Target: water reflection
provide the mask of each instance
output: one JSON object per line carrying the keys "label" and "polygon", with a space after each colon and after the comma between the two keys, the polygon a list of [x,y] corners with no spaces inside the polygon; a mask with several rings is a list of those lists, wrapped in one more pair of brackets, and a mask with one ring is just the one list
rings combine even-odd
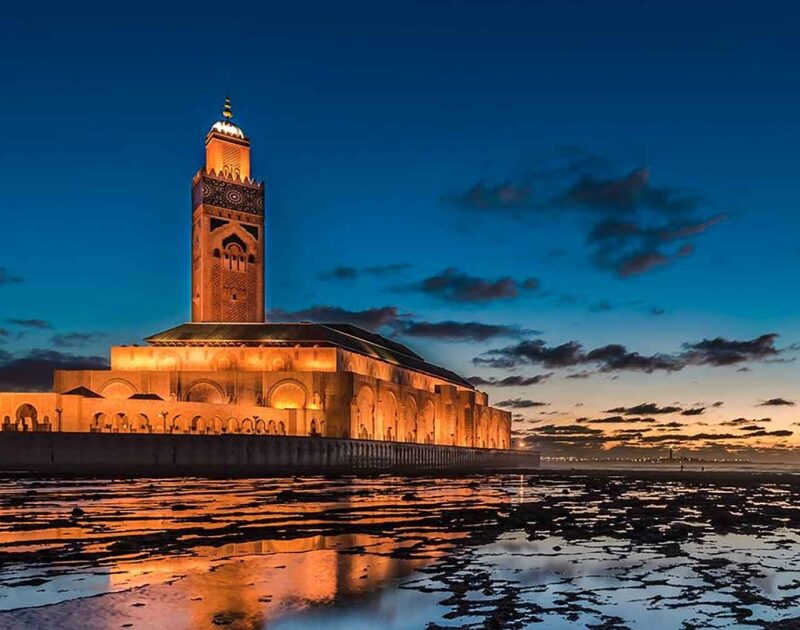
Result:
{"label": "water reflection", "polygon": [[385,476],[373,479],[215,480],[193,479],[123,481],[15,480],[0,489],[0,628],[207,628],[303,630],[322,627],[326,629],[456,627],[636,628],[717,627],[800,627],[800,534],[800,478],[753,482],[752,478],[649,478],[544,474],[533,476],[516,475],[451,479],[406,479]]}
{"label": "water reflection", "polygon": [[[64,480],[47,482],[22,480],[5,486],[0,495],[0,587],[1,627],[37,627],[51,623],[70,628],[70,620],[81,619],[80,628],[118,628],[121,620],[136,627],[156,627],[169,618],[171,628],[227,627],[256,628],[295,612],[353,599],[375,591],[438,559],[482,521],[491,520],[508,497],[499,484],[481,485],[469,480],[414,481],[385,477],[372,480],[206,480],[198,479],[88,482]],[[478,509],[479,517],[459,525],[464,509]]]}

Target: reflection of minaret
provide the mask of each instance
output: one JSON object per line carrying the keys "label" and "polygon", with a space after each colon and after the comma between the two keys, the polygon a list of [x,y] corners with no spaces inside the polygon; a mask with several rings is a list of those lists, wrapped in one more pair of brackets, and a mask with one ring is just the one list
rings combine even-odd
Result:
{"label": "reflection of minaret", "polygon": [[230,99],[226,98],[221,120],[214,124],[206,137],[206,164],[193,178],[192,199],[192,322],[264,322],[264,186],[250,178],[250,142],[240,127],[231,122],[233,116]]}

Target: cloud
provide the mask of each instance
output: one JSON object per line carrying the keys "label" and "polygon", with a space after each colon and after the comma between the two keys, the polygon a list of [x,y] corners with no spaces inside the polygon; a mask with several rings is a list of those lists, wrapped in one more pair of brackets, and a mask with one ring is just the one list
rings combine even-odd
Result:
{"label": "cloud", "polygon": [[619,415],[593,419],[583,418],[579,418],[578,421],[587,424],[616,424],[639,423],[651,423],[655,422],[655,419],[650,417],[626,417]]}
{"label": "cloud", "polygon": [[23,278],[13,275],[4,267],[0,267],[0,287],[12,284],[17,284],[23,282]]}
{"label": "cloud", "polygon": [[297,322],[304,321],[345,323],[351,324],[371,330],[375,330],[385,327],[394,327],[409,316],[400,314],[398,307],[392,306],[387,306],[356,311],[328,305],[317,305],[296,311],[289,311],[281,309],[272,309],[269,316],[271,321]]}
{"label": "cloud", "polygon": [[17,319],[11,318],[6,320],[8,324],[20,327],[32,329],[51,329],[52,325],[47,321],[39,319]]}
{"label": "cloud", "polygon": [[530,400],[530,399],[515,398],[513,399],[504,400],[496,403],[497,407],[517,409],[522,409],[547,406],[550,404],[548,403]]}
{"label": "cloud", "polygon": [[559,221],[566,211],[589,220],[585,240],[591,260],[597,269],[609,271],[622,278],[643,274],[668,265],[693,253],[695,245],[684,240],[695,239],[726,218],[722,213],[707,218],[700,215],[703,198],[674,188],[653,185],[649,168],[638,167],[621,175],[609,172],[608,162],[578,149],[570,153],[556,156],[554,164],[527,170],[521,177],[497,183],[481,180],[459,193],[443,196],[444,203],[462,210],[507,216],[520,220],[532,215],[539,216],[548,215]]}
{"label": "cloud", "polygon": [[485,378],[480,376],[472,376],[467,379],[470,383],[476,386],[511,387],[536,385],[542,383],[551,377],[553,372],[527,377],[514,375],[499,379],[494,377]]}
{"label": "cloud", "polygon": [[645,436],[640,440],[645,443],[662,442],[687,442],[743,439],[743,436],[738,434],[716,433],[680,434],[671,433],[667,435],[657,435]]}
{"label": "cloud", "polygon": [[584,379],[589,378],[592,374],[592,372],[586,371],[582,371],[569,374],[564,378],[573,379]]}
{"label": "cloud", "polygon": [[318,305],[295,311],[274,309],[268,314],[271,321],[297,322],[308,321],[326,323],[347,323],[373,331],[382,331],[389,335],[432,339],[444,341],[470,341],[481,342],[496,338],[518,338],[528,334],[535,334],[540,331],[526,330],[513,325],[488,324],[472,321],[463,322],[455,321],[430,322],[417,319],[410,313],[403,313],[397,306],[386,306],[361,310],[351,310],[328,305]]}
{"label": "cloud", "polygon": [[587,435],[600,436],[604,433],[602,429],[596,429],[578,424],[566,425],[551,425],[544,425],[535,429],[537,436],[570,436]]}
{"label": "cloud", "polygon": [[630,407],[619,407],[606,410],[606,413],[621,413],[625,415],[632,415],[649,414],[653,415],[664,414],[668,414],[682,411],[681,407],[673,406],[668,406],[660,407],[655,403],[642,403],[638,405]]}
{"label": "cloud", "polygon": [[747,438],[756,437],[788,437],[793,435],[793,431],[789,430],[776,430],[772,431],[760,430],[746,435]]}
{"label": "cloud", "polygon": [[675,421],[671,421],[673,422],[661,423],[657,425],[656,424],[656,428],[663,429],[671,429],[684,428],[686,425],[683,423]]}
{"label": "cloud", "polygon": [[797,404],[790,400],[783,398],[773,398],[764,401],[759,404],[759,406],[794,406]]}
{"label": "cloud", "polygon": [[757,423],[762,424],[771,422],[771,418],[752,419],[748,419],[743,417],[739,417],[731,420],[720,422],[721,426],[733,426],[735,427],[743,425],[747,425],[753,423]]}
{"label": "cloud", "polygon": [[683,344],[681,353],[644,355],[630,351],[621,344],[610,344],[586,352],[580,342],[572,341],[551,348],[542,339],[524,340],[516,344],[497,349],[492,349],[473,359],[474,364],[506,369],[529,365],[542,365],[548,368],[564,368],[589,365],[596,366],[603,372],[632,371],[651,373],[656,371],[675,372],[692,365],[726,366],[744,362],[774,360],[785,351],[774,346],[778,334],[770,333],[751,340],[728,340],[720,337],[695,343]]}
{"label": "cloud", "polygon": [[514,326],[487,324],[476,322],[462,322],[454,321],[430,322],[409,320],[401,323],[398,328],[401,335],[412,337],[419,337],[443,340],[454,340],[484,341],[498,337],[508,337],[517,338],[523,336],[526,332]]}
{"label": "cloud", "polygon": [[10,336],[11,336],[11,332],[8,330],[4,328],[0,328],[0,343],[5,343]]}
{"label": "cloud", "polygon": [[471,276],[452,267],[437,274],[424,279],[420,283],[413,285],[413,289],[449,302],[464,303],[477,303],[516,298],[523,292],[536,291],[539,287],[539,281],[533,277],[518,281],[510,277],[504,277],[492,280]]}
{"label": "cloud", "polygon": [[53,350],[33,349],[24,356],[16,357],[8,353],[0,353],[0,391],[47,391],[53,387],[53,370],[87,370],[106,369],[110,366],[104,357],[74,355]]}
{"label": "cloud", "polygon": [[355,280],[358,276],[358,271],[355,267],[339,266],[331,270],[320,274],[319,277],[323,280],[330,281]]}
{"label": "cloud", "polygon": [[722,338],[704,339],[700,342],[684,344],[683,360],[688,364],[699,365],[726,366],[751,361],[760,361],[777,358],[781,351],[775,347],[776,333],[768,333],[751,340],[740,341]]}
{"label": "cloud", "polygon": [[328,271],[323,272],[319,275],[320,279],[327,281],[353,281],[363,274],[380,277],[383,277],[400,273],[409,269],[413,266],[409,263],[394,263],[390,264],[375,265],[357,268],[350,266],[338,266]]}
{"label": "cloud", "polygon": [[78,332],[55,334],[52,339],[54,346],[61,348],[71,348],[82,347],[89,344],[106,338],[107,334],[99,332],[88,332],[84,333]]}
{"label": "cloud", "polygon": [[702,415],[705,411],[705,407],[700,407],[696,408],[686,409],[681,411],[681,415],[686,416],[693,416]]}

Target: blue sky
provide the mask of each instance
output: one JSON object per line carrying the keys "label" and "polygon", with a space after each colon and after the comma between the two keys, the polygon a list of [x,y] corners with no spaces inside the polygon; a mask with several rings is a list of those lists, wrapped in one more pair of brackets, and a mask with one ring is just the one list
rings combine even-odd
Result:
{"label": "blue sky", "polygon": [[[267,180],[268,307],[289,312],[327,304],[354,311],[391,305],[423,322],[480,322],[542,332],[519,337],[457,342],[428,338],[403,339],[433,359],[468,375],[504,377],[508,371],[473,365],[473,357],[529,338],[554,346],[575,340],[588,349],[617,343],[644,355],[683,353],[682,344],[714,338],[745,342],[775,332],[776,355],[754,355],[732,366],[692,365],[676,371],[605,370],[586,362],[553,371],[539,362],[514,367],[511,374],[555,373],[542,384],[524,388],[488,388],[494,401],[515,398],[548,403],[546,418],[535,407],[522,410],[533,433],[545,422],[560,426],[640,402],[702,404],[709,427],[686,426],[686,433],[712,430],[735,417],[773,417],[771,429],[792,430],[794,404],[760,409],[760,402],[778,397],[792,403],[798,375],[791,347],[800,337],[797,263],[799,135],[797,8],[793,3],[518,2],[265,3],[232,6],[17,5],[6,10],[0,39],[3,55],[2,229],[0,314],[5,362],[13,362],[35,348],[81,355],[105,355],[108,344],[129,343],[188,318],[189,179],[202,162],[204,134],[218,116],[223,96],[231,94],[236,119],[252,139],[254,174]],[[619,182],[643,168],[650,176],[640,193],[655,189],[692,202],[689,214],[678,217],[648,206],[635,216],[641,228],[718,220],[690,238],[657,243],[668,257],[690,243],[692,252],[627,278],[593,261],[592,229],[602,220],[622,216],[615,209],[564,202],[578,181]],[[500,278],[538,278],[540,288],[511,297],[462,302],[420,290],[421,282],[448,269],[492,283]],[[480,209],[458,202],[479,183],[488,190],[527,191],[525,201]],[[320,278],[334,268],[408,264],[402,271],[339,281]],[[552,180],[543,174],[578,157],[592,157],[591,169]],[[54,334],[102,333],[67,346],[54,345]],[[7,320],[45,319],[52,328],[37,329]],[[766,436],[760,443],[792,444],[796,436]],[[593,372],[588,379],[566,379],[574,371]]]}

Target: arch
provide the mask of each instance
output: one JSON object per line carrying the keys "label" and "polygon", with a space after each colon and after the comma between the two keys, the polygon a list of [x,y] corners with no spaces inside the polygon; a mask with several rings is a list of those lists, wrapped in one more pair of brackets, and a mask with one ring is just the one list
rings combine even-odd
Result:
{"label": "arch", "polygon": [[20,431],[34,431],[37,425],[38,413],[35,407],[29,403],[24,403],[17,408],[16,412],[17,430]]}
{"label": "arch", "polygon": [[280,435],[286,435],[286,431],[285,424],[283,421],[279,421],[277,427],[277,434]]}
{"label": "arch", "polygon": [[310,425],[310,429],[309,434],[311,436],[319,436],[319,429],[318,425],[317,420],[312,418]]}
{"label": "arch", "polygon": [[235,233],[232,233],[224,239],[223,238],[222,245],[222,249],[227,249],[234,246],[239,246],[237,247],[244,251],[247,251],[247,246],[246,244],[239,235]]}
{"label": "arch", "polygon": [[219,404],[223,404],[227,402],[227,396],[223,388],[216,382],[206,379],[202,379],[192,382],[186,389],[183,397],[184,401],[191,402]]}
{"label": "arch", "polygon": [[383,395],[382,406],[382,413],[384,432],[386,440],[392,440],[398,432],[398,414],[399,406],[398,401],[394,393],[390,391],[386,391]]}
{"label": "arch", "polygon": [[151,432],[152,428],[150,425],[150,421],[148,416],[144,413],[140,413],[135,416],[133,428],[138,431],[147,432]]}
{"label": "arch", "polygon": [[134,385],[125,379],[117,378],[108,381],[104,384],[98,393],[105,398],[115,400],[127,400],[134,394],[138,393]]}
{"label": "arch", "polygon": [[255,425],[255,433],[259,434],[263,434],[266,432],[266,428],[265,421],[262,419],[257,419]]}
{"label": "arch", "polygon": [[293,379],[287,379],[279,382],[271,388],[268,395],[269,407],[280,409],[302,409],[306,407],[308,396],[308,392],[303,384]]}
{"label": "arch", "polygon": [[[359,390],[356,399],[356,426],[359,426],[359,439],[370,439],[375,433],[375,396],[371,387],[364,385]],[[363,435],[366,431],[366,436]]]}
{"label": "arch", "polygon": [[277,429],[276,424],[274,420],[269,420],[267,423],[266,429],[266,433],[270,435],[276,435],[277,433]]}
{"label": "arch", "polygon": [[211,425],[213,433],[218,434],[223,433],[225,425],[223,419],[219,416],[214,416],[211,421]]}
{"label": "arch", "polygon": [[106,413],[99,412],[94,414],[91,426],[89,431],[100,432],[110,429],[110,425],[108,422]]}
{"label": "arch", "polygon": [[172,418],[169,429],[170,433],[179,433],[184,432],[188,428],[186,425],[186,420],[179,413]]}
{"label": "arch", "polygon": [[244,418],[241,423],[241,433],[250,434],[254,433],[254,421],[250,418]]}
{"label": "arch", "polygon": [[[414,398],[407,395],[403,410],[403,429],[407,442],[416,442],[417,440],[418,429],[417,425],[418,419],[417,404]],[[408,438],[410,434],[411,439]]]}
{"label": "arch", "polygon": [[239,423],[238,419],[233,417],[229,417],[225,425],[225,429],[227,433],[239,433],[240,429]]}
{"label": "arch", "polygon": [[431,444],[435,443],[435,409],[432,401],[429,400],[424,404],[421,416],[421,428],[424,443]]}
{"label": "arch", "polygon": [[198,415],[192,418],[191,423],[191,431],[194,433],[199,433],[203,434],[208,432],[207,423],[205,419],[202,416]]}
{"label": "arch", "polygon": [[12,431],[16,429],[16,425],[11,422],[11,416],[5,415],[3,419],[3,423],[2,428],[3,431]]}

